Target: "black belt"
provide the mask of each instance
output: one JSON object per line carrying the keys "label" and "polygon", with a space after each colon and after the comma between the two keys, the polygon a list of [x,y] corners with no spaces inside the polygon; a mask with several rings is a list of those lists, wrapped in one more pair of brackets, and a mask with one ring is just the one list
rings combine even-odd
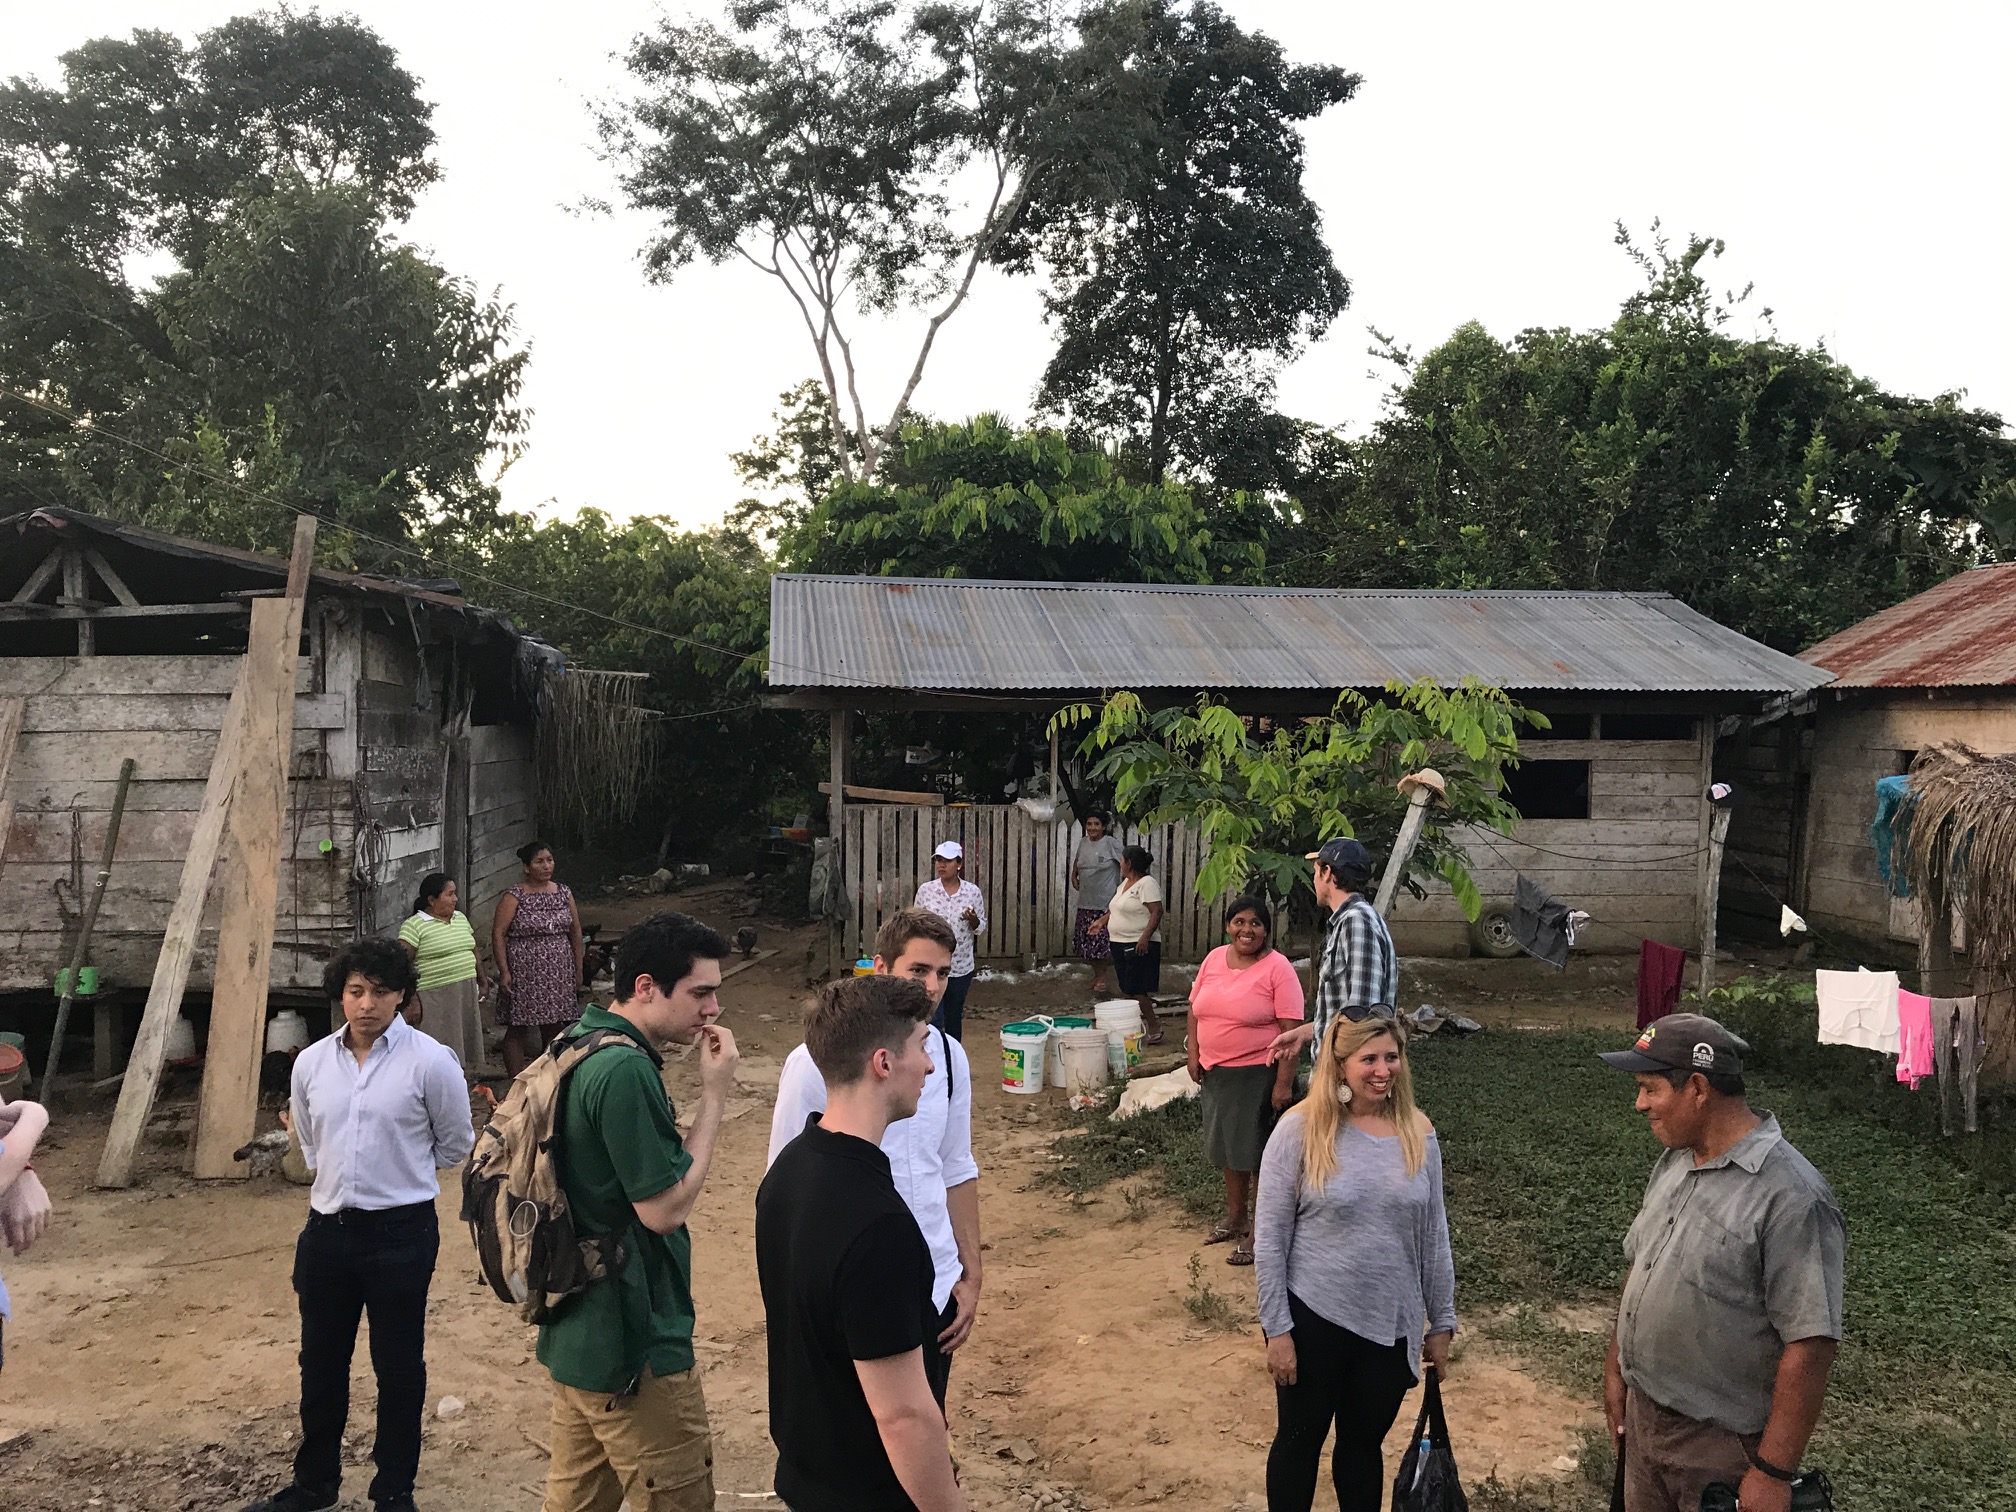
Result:
{"label": "black belt", "polygon": [[348,1227],[364,1227],[390,1224],[418,1217],[423,1214],[434,1215],[435,1209],[433,1202],[422,1202],[381,1209],[344,1208],[333,1213],[311,1211],[309,1223],[337,1224]]}

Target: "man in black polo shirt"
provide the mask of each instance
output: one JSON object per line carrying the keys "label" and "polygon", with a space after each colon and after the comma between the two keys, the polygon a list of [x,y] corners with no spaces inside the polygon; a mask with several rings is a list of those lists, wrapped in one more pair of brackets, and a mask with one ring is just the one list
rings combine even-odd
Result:
{"label": "man in black polo shirt", "polygon": [[932,1065],[927,1044],[932,1005],[923,987],[905,978],[870,976],[839,980],[823,988],[806,1023],[805,1045],[827,1088],[827,1106],[775,1159],[757,1194],[756,1253],[767,1322],[771,1433],[779,1452],[774,1488],[792,1512],[965,1512],[967,1504],[953,1474],[945,1419],[931,1392],[923,1357],[938,1335],[931,1250],[894,1185],[880,1142],[889,1124],[914,1116]]}

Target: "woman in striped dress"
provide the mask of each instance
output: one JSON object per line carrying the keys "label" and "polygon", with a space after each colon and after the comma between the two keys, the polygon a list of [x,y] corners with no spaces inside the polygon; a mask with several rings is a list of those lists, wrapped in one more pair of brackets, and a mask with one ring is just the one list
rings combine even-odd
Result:
{"label": "woman in striped dress", "polygon": [[452,877],[438,872],[427,875],[420,884],[414,911],[399,930],[399,939],[414,959],[418,978],[416,1026],[448,1047],[466,1072],[475,1072],[484,1062],[484,1035],[481,1005],[489,990],[470,921],[458,908],[458,885]]}

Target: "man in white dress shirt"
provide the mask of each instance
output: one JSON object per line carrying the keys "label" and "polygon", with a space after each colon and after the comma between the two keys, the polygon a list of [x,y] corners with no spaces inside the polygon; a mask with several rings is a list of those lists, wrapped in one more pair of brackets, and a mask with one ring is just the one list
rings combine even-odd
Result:
{"label": "man in white dress shirt", "polygon": [[347,946],[324,969],[324,991],[345,1016],[345,1027],[301,1051],[293,1068],[291,1118],[313,1180],[309,1219],[297,1243],[293,1275],[301,1319],[302,1440],[290,1485],[245,1512],[315,1512],[338,1505],[352,1357],[360,1316],[369,1313],[371,1357],[378,1389],[374,1477],[367,1493],[377,1512],[412,1512],[425,1400],[424,1316],[438,1248],[437,1172],[464,1161],[475,1142],[466,1082],[450,1048],[408,1024],[399,1011],[417,987],[413,960],[396,940],[370,939]]}
{"label": "man in white dress shirt", "polygon": [[[939,1310],[938,1350],[926,1350],[926,1374],[942,1410],[953,1354],[970,1336],[981,1288],[981,1250],[977,1165],[971,1151],[972,1080],[968,1059],[959,1041],[935,1027],[926,1040],[933,1064],[916,1115],[890,1124],[880,1143],[899,1194],[916,1219],[930,1248],[934,1269],[933,1303]],[[915,908],[898,911],[881,927],[876,940],[875,972],[917,980],[937,1005],[952,977],[953,928],[938,915]],[[791,1051],[781,1073],[768,1157],[770,1163],[826,1108],[827,1088],[805,1045]]]}

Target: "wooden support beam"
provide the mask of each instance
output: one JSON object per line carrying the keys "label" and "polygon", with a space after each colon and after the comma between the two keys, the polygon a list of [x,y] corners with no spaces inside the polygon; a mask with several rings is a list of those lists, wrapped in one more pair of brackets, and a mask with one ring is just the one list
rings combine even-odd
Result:
{"label": "wooden support beam", "polygon": [[[0,794],[4,794],[25,719],[25,697],[0,698]],[[0,796],[0,865],[4,863],[14,818],[15,802],[11,795]]]}
{"label": "wooden support beam", "polygon": [[[843,921],[851,909],[851,901],[844,894],[845,795],[850,735],[850,711],[844,707],[829,710],[829,780],[825,787],[829,802],[829,885],[827,899],[829,914],[829,973],[838,974],[845,951]],[[832,908],[837,893],[840,898],[840,908]]]}
{"label": "wooden support beam", "polygon": [[96,548],[86,545],[82,549],[86,561],[113,595],[118,604],[128,607],[136,607],[140,602],[120,576],[110,565]]}
{"label": "wooden support beam", "polygon": [[[85,562],[80,548],[66,544],[63,548],[63,580],[62,597],[72,606],[85,599]],[[95,624],[88,609],[76,622],[77,655],[82,657],[95,655]]]}
{"label": "wooden support beam", "polygon": [[1732,812],[1727,806],[1715,806],[1711,815],[1706,877],[1702,894],[1699,927],[1702,962],[1700,970],[1699,993],[1704,1002],[1714,985],[1718,909],[1723,858]]}
{"label": "wooden support beam", "polygon": [[67,605],[15,602],[0,603],[0,622],[91,620],[200,616],[244,615],[247,611],[246,603],[159,604],[113,605],[97,608],[86,608]]}
{"label": "wooden support beam", "polygon": [[165,1058],[167,1038],[178,1015],[195,951],[209,885],[236,783],[247,714],[249,657],[240,660],[237,684],[230,701],[183,866],[178,893],[171,908],[146,1004],[98,1171],[97,1186],[120,1188],[130,1187],[139,1141],[151,1112]]}
{"label": "wooden support beam", "polygon": [[31,603],[62,567],[63,559],[63,547],[59,544],[52,546],[48,553],[18,591],[12,596],[11,603],[24,604]]}
{"label": "wooden support beam", "polygon": [[247,658],[247,714],[235,793],[225,827],[222,908],[210,1023],[193,1158],[193,1174],[200,1179],[242,1179],[250,1173],[232,1154],[254,1135],[277,900],[278,871],[286,817],[286,793],[298,649],[316,522],[306,514],[297,518],[286,598],[254,602]]}
{"label": "wooden support beam", "polygon": [[[908,804],[932,807],[945,806],[942,793],[895,790],[844,784],[844,795],[847,799],[871,802]],[[830,796],[833,784],[829,781],[818,783],[818,791]]]}

